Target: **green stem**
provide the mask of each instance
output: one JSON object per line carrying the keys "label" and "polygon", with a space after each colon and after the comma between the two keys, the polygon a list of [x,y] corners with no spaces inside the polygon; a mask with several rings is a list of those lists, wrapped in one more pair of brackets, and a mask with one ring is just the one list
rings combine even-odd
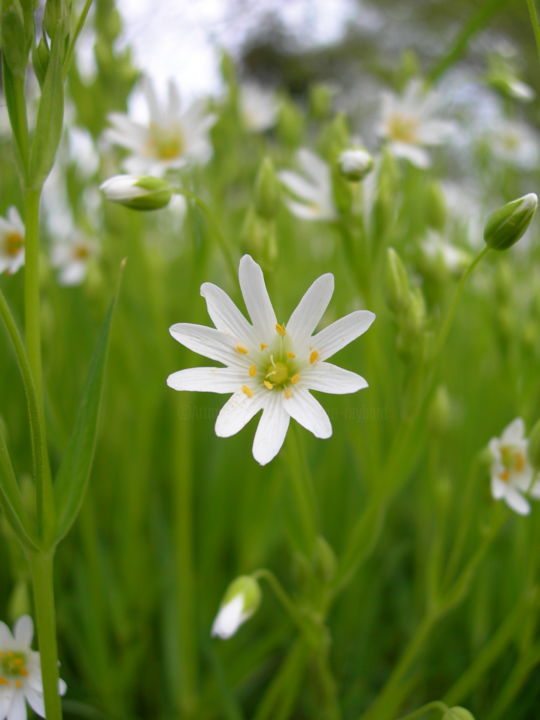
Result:
{"label": "green stem", "polygon": [[85,4],[78,19],[77,24],[71,36],[68,49],[64,61],[64,71],[66,74],[69,70],[76,43],[85,22],[93,0],[86,0]]}
{"label": "green stem", "polygon": [[309,483],[310,474],[305,457],[300,446],[300,439],[295,427],[291,429],[287,446],[287,455],[296,509],[296,518],[298,525],[294,534],[298,545],[297,549],[309,559],[312,557],[316,538],[316,519],[315,504],[311,487]]}
{"label": "green stem", "polygon": [[25,332],[27,352],[38,398],[43,398],[42,362],[41,357],[40,306],[39,250],[39,207],[41,190],[26,189],[24,194],[25,216],[25,284],[24,289],[25,311]]}
{"label": "green stem", "polygon": [[539,59],[540,61],[540,26],[538,16],[536,9],[535,0],[527,0],[527,4],[534,33],[537,51]]}
{"label": "green stem", "polygon": [[47,720],[62,720],[62,711],[58,686],[59,682],[55,608],[53,582],[53,552],[49,553],[33,553],[28,555],[30,565],[34,598],[34,610],[35,614],[39,647],[46,716]]}

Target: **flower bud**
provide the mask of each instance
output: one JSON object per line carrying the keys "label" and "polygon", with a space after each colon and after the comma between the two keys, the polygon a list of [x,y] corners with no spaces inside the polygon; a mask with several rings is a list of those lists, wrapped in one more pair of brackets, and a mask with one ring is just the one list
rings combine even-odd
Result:
{"label": "flower bud", "polygon": [[276,175],[272,161],[269,157],[265,157],[259,169],[256,181],[254,203],[258,215],[267,220],[273,219],[278,211],[281,193],[281,187]]}
{"label": "flower bud", "polygon": [[444,433],[448,428],[450,422],[452,409],[450,398],[447,388],[443,385],[439,385],[435,391],[429,408],[428,419],[428,424],[435,433],[440,434]]}
{"label": "flower bud", "polygon": [[536,472],[540,472],[540,420],[538,420],[534,426],[529,436],[528,453],[530,463]]}
{"label": "flower bud", "polygon": [[456,706],[448,709],[444,714],[442,720],[474,720],[474,716],[465,708],[460,706]]}
{"label": "flower bud", "polygon": [[107,200],[118,203],[131,208],[144,211],[160,209],[168,205],[172,196],[172,189],[166,181],[152,176],[118,175],[110,178],[101,184],[100,188],[104,194]]}
{"label": "flower bud", "polygon": [[374,162],[372,156],[365,148],[359,147],[355,147],[342,152],[338,159],[338,166],[341,173],[347,180],[354,181],[360,181],[372,170]]}
{"label": "flower bud", "polygon": [[447,211],[447,206],[444,194],[440,184],[433,182],[427,187],[426,220],[429,227],[442,232],[446,224],[448,212]]}
{"label": "flower bud", "polygon": [[407,273],[403,264],[398,254],[393,248],[389,247],[387,251],[385,274],[385,280],[386,300],[389,307],[393,312],[397,313],[401,311],[406,307],[409,296],[409,285]]}
{"label": "flower bud", "polygon": [[484,232],[484,239],[487,245],[496,250],[506,250],[519,240],[528,228],[536,211],[538,201],[537,194],[530,193],[506,204],[492,213],[486,221]]}
{"label": "flower bud", "polygon": [[335,576],[337,566],[337,562],[335,554],[332,548],[323,536],[318,536],[316,541],[315,550],[315,563],[321,577],[326,582],[330,582]]}
{"label": "flower bud", "polygon": [[42,37],[39,42],[34,48],[32,52],[32,60],[34,71],[40,85],[42,87],[47,70],[50,55],[50,51],[44,38]]}
{"label": "flower bud", "polygon": [[2,0],[1,4],[0,19],[0,46],[6,62],[11,72],[16,76],[23,77],[25,73],[28,53],[27,33],[25,28],[23,12],[19,0]]}
{"label": "flower bud", "polygon": [[223,639],[227,639],[234,635],[240,626],[255,613],[259,606],[261,599],[261,590],[256,580],[250,576],[240,576],[230,584],[225,594],[214,622],[211,631],[212,636],[217,636]]}

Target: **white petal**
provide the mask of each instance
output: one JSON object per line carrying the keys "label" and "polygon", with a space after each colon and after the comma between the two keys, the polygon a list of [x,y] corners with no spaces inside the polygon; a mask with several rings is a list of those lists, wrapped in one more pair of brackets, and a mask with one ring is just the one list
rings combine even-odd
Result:
{"label": "white petal", "polygon": [[505,500],[509,507],[519,514],[523,515],[527,515],[530,511],[530,507],[529,503],[525,499],[518,491],[513,488],[509,488],[505,496]]}
{"label": "white petal", "polygon": [[275,326],[277,322],[275,314],[266,288],[262,271],[259,265],[249,255],[245,255],[241,258],[239,272],[239,279],[243,297],[251,320],[256,329],[268,336],[275,331]]}
{"label": "white petal", "polygon": [[44,698],[43,693],[40,693],[28,687],[25,692],[26,699],[35,713],[41,717],[45,717]]}
{"label": "white petal", "polygon": [[306,202],[317,202],[320,192],[319,188],[297,173],[287,170],[283,170],[278,173],[279,178],[283,184],[293,193]]}
{"label": "white petal", "polygon": [[289,424],[289,414],[284,410],[280,393],[270,391],[268,394],[268,400],[264,407],[262,416],[259,422],[255,436],[253,446],[253,455],[255,459],[259,464],[264,465],[271,461],[277,454],[282,447],[287,431]]}
{"label": "white petal", "polygon": [[228,639],[235,633],[243,622],[245,618],[243,611],[244,601],[242,595],[238,595],[220,608],[212,627],[211,636],[217,636],[223,639]]}
{"label": "white petal", "polygon": [[375,314],[369,311],[361,310],[349,314],[331,324],[312,338],[312,345],[319,353],[320,359],[324,360],[330,357],[365,332],[370,326],[375,318]]}
{"label": "white petal", "polygon": [[333,219],[335,214],[332,210],[331,214],[326,209],[318,204],[312,205],[305,204],[291,200],[286,200],[286,204],[292,214],[304,220],[317,221],[328,220]]}
{"label": "white petal", "polygon": [[329,184],[329,167],[321,158],[311,151],[306,148],[300,148],[297,153],[297,160],[300,167],[316,185]]}
{"label": "white petal", "polygon": [[191,350],[199,354],[225,364],[241,367],[246,364],[240,363],[238,353],[235,351],[232,339],[214,328],[188,323],[178,323],[170,327],[170,333],[176,340]]}
{"label": "white petal", "polygon": [[431,161],[429,155],[424,149],[418,146],[400,142],[393,142],[390,144],[391,150],[395,156],[403,158],[407,160],[420,169],[425,169],[431,166]]}
{"label": "white petal", "polygon": [[206,282],[201,287],[201,294],[206,300],[208,313],[216,328],[222,332],[230,335],[237,340],[247,342],[250,344],[257,345],[257,339],[252,327],[248,322],[227,293],[215,284]]}
{"label": "white petal", "polygon": [[326,273],[315,280],[306,292],[293,312],[286,326],[288,332],[295,341],[297,340],[301,342],[311,336],[322,317],[329,303],[333,293],[334,287],[334,276],[330,273]]}
{"label": "white petal", "polygon": [[261,408],[263,404],[262,396],[262,392],[256,393],[250,398],[245,393],[240,391],[235,393],[225,404],[220,411],[216,420],[215,429],[216,435],[220,437],[228,437],[232,436],[241,430],[254,416]]}
{"label": "white petal", "polygon": [[12,645],[14,641],[13,636],[10,629],[4,622],[0,621],[0,649],[4,647],[8,647]]}
{"label": "white petal", "polygon": [[4,720],[11,704],[14,691],[14,687],[2,686],[0,689],[0,720]]}
{"label": "white petal", "polygon": [[247,371],[242,372],[241,370],[234,368],[224,368],[202,367],[181,370],[171,374],[167,379],[167,385],[173,389],[181,391],[189,391],[223,393],[232,393],[236,391],[248,377]]}
{"label": "white petal", "polygon": [[32,618],[28,615],[23,615],[16,621],[14,628],[14,633],[15,641],[20,648],[28,649],[31,645],[32,641],[34,628]]}
{"label": "white petal", "polygon": [[303,371],[302,378],[309,389],[332,394],[344,394],[353,393],[368,387],[368,383],[362,376],[358,374],[326,362],[317,362],[310,368]]}
{"label": "white petal", "polygon": [[540,481],[534,484],[529,491],[532,498],[536,499],[540,499]]}
{"label": "white petal", "polygon": [[523,439],[525,432],[525,426],[524,422],[522,418],[518,417],[509,424],[503,431],[501,436],[501,440],[505,443],[510,443],[521,440]]}
{"label": "white petal", "polygon": [[508,488],[508,484],[501,480],[500,480],[496,474],[493,474],[491,480],[491,489],[492,495],[495,500],[499,500],[506,496]]}
{"label": "white petal", "polygon": [[24,694],[20,691],[16,691],[13,695],[11,704],[7,714],[7,720],[27,720],[27,715]]}
{"label": "white petal", "polygon": [[59,678],[58,683],[58,691],[60,696],[66,695],[65,694],[67,690],[67,685],[65,681],[63,679]]}
{"label": "white petal", "polygon": [[332,428],[330,420],[325,410],[315,398],[306,390],[293,390],[291,397],[283,400],[283,406],[290,416],[300,424],[319,438],[329,438],[332,434]]}

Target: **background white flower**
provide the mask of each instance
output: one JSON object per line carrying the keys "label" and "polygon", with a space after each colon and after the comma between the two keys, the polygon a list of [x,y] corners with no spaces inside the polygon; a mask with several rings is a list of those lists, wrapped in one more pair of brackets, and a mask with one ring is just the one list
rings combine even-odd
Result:
{"label": "background white flower", "polygon": [[[31,650],[31,646],[33,634],[33,622],[30,616],[26,615],[19,618],[15,624],[13,635],[5,623],[0,622],[0,720],[26,720],[27,714],[25,700],[38,716],[45,717],[43,690],[41,677],[40,656],[38,652]],[[63,680],[59,680],[59,692],[62,696],[66,690],[66,685]]]}
{"label": "background white flower", "polygon": [[337,216],[333,198],[330,168],[321,158],[306,148],[298,150],[296,158],[300,173],[284,169],[277,174],[282,182],[299,200],[287,199],[286,202],[288,207],[292,213],[301,218],[309,220],[332,220]]}
{"label": "background white flower", "polygon": [[68,239],[59,239],[53,244],[52,251],[52,265],[59,270],[59,274],[58,278],[61,285],[69,286],[81,284],[84,280],[86,276],[90,259],[97,253],[96,245],[88,239],[79,235]]}
{"label": "background white flower", "polygon": [[527,451],[528,441],[524,435],[525,429],[524,422],[521,418],[517,418],[508,425],[502,433],[500,438],[491,438],[489,448],[492,456],[491,473],[491,491],[494,499],[504,499],[508,506],[516,512],[524,515],[530,513],[530,505],[525,496],[527,494],[536,499],[540,498],[540,482],[533,483],[533,470],[527,458]]}
{"label": "background white flower", "polygon": [[278,100],[275,92],[253,83],[245,83],[240,88],[239,103],[241,116],[246,128],[254,132],[261,132],[273,127],[276,121],[278,109]]}
{"label": "background white flower", "polygon": [[207,112],[205,100],[197,100],[183,111],[179,92],[173,81],[169,82],[167,99],[165,103],[159,102],[153,83],[146,77],[143,86],[149,116],[146,124],[140,123],[121,113],[111,113],[109,119],[112,127],[106,133],[106,138],[111,142],[129,150],[133,155],[124,162],[125,169],[134,174],[159,174],[170,168],[178,168],[189,162],[204,163],[209,159],[212,153],[212,147],[209,138],[209,130],[217,118]]}
{"label": "background white flower", "polygon": [[212,283],[204,283],[200,290],[215,328],[185,323],[174,324],[170,329],[172,336],[191,350],[221,363],[227,367],[194,368],[178,371],[169,376],[167,382],[172,389],[234,394],[220,410],[215,427],[217,436],[226,437],[236,434],[262,409],[263,413],[258,425],[253,444],[253,456],[263,466],[274,458],[283,444],[290,419],[294,419],[319,438],[328,438],[333,432],[327,413],[309,390],[338,394],[351,393],[367,387],[366,379],[325,361],[367,330],[376,316],[372,312],[364,310],[355,311],[333,323],[318,333],[314,332],[330,301],[334,287],[333,275],[328,273],[315,280],[303,297],[286,325],[279,324],[267,292],[261,268],[248,254],[240,260],[239,277],[241,290],[251,320],[250,324],[225,292]]}
{"label": "background white flower", "polygon": [[0,217],[0,273],[5,272],[11,275],[21,268],[24,263],[25,256],[24,243],[25,229],[19,214],[15,207],[9,207],[7,214],[7,218]]}
{"label": "background white flower", "polygon": [[435,92],[425,92],[419,80],[412,80],[401,96],[390,92],[383,92],[379,135],[386,140],[390,150],[395,156],[404,158],[420,168],[428,168],[431,163],[429,155],[425,147],[440,145],[446,141],[454,130],[454,124],[437,118],[441,103],[441,97]]}

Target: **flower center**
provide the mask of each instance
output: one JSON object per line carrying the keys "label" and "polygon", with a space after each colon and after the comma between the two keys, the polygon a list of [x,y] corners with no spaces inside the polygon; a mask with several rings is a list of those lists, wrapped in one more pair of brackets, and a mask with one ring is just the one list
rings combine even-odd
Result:
{"label": "flower center", "polygon": [[8,684],[9,680],[27,677],[28,673],[26,666],[27,657],[25,653],[17,651],[11,651],[0,651],[0,685]]}
{"label": "flower center", "polygon": [[291,375],[291,369],[286,361],[274,361],[273,358],[267,369],[265,376],[266,379],[275,386],[282,387],[287,383]]}
{"label": "flower center", "polygon": [[184,138],[181,132],[178,128],[164,128],[153,124],[150,128],[149,150],[151,155],[161,160],[171,160],[178,157],[183,153],[185,146]]}
{"label": "flower center", "polygon": [[20,233],[14,232],[10,232],[5,236],[4,241],[4,249],[6,254],[10,257],[16,257],[22,248],[23,246],[23,238]]}
{"label": "flower center", "polygon": [[500,478],[505,481],[509,481],[512,472],[521,473],[525,468],[526,463],[524,454],[522,450],[514,446],[506,445],[501,448],[501,460],[505,470],[500,474]]}
{"label": "flower center", "polygon": [[75,260],[85,260],[89,257],[90,253],[89,249],[86,245],[82,244],[77,244],[73,249],[73,256]]}
{"label": "flower center", "polygon": [[389,118],[387,126],[387,131],[388,137],[392,140],[412,144],[416,144],[418,141],[417,128],[418,130],[418,119],[412,116],[398,113],[394,113]]}

